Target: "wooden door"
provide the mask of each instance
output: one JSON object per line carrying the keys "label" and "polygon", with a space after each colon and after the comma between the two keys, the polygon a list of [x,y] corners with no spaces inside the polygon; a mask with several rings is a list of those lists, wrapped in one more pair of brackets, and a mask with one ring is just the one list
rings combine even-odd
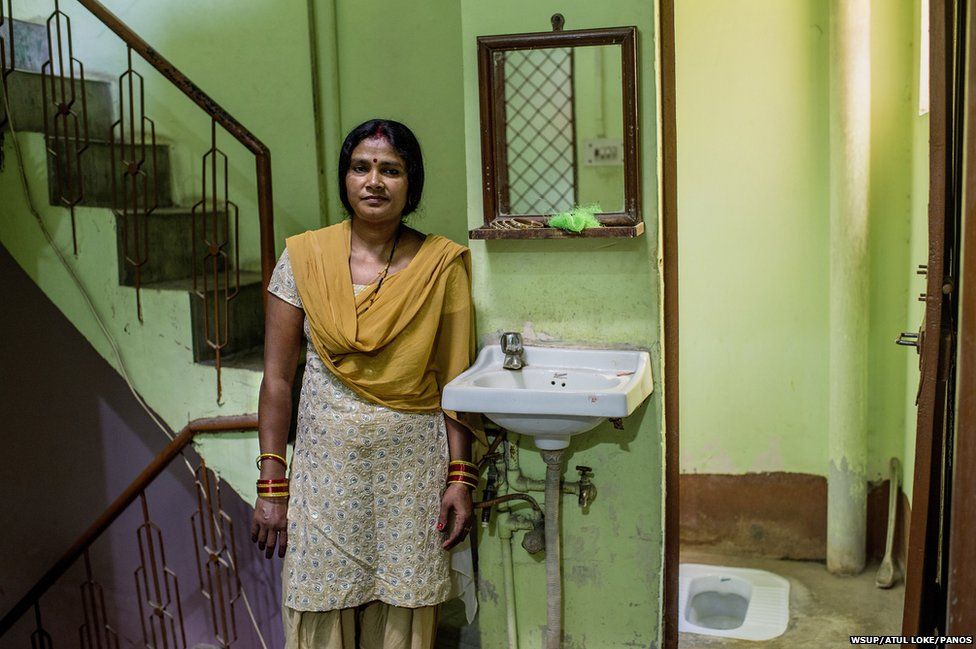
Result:
{"label": "wooden door", "polygon": [[967,2],[952,0],[930,0],[930,142],[929,249],[924,330],[919,342],[921,359],[914,479],[903,623],[903,635],[941,635],[946,633],[950,533],[956,514],[952,494],[954,442],[956,347],[959,307],[959,233],[963,180],[963,136],[965,84]]}
{"label": "wooden door", "polygon": [[976,444],[976,46],[976,8],[970,6],[967,19],[968,35],[965,71],[966,94],[964,130],[965,181],[963,185],[963,210],[960,234],[961,250],[959,297],[960,313],[956,378],[957,383],[956,420],[953,465],[960,468],[953,472],[951,497],[952,509],[949,537],[946,631],[950,635],[976,635],[976,526]]}

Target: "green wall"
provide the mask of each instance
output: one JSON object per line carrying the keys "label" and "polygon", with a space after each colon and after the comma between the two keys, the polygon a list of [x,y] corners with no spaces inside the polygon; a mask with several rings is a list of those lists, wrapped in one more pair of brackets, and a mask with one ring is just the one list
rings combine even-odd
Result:
{"label": "green wall", "polygon": [[339,113],[338,131],[320,135],[328,171],[322,178],[330,197],[325,201],[328,224],[345,218],[335,190],[334,162],[345,134],[361,122],[378,116],[402,121],[416,133],[425,157],[425,190],[420,209],[408,221],[420,231],[438,233],[466,244],[463,97],[461,93],[460,37],[460,8],[454,0],[437,0],[421,3],[394,3],[365,0],[355,2],[336,2],[334,15],[324,3],[316,3],[315,19],[321,84],[325,89],[338,73],[338,104],[331,104]]}
{"label": "green wall", "polygon": [[[566,16],[566,29],[634,25],[640,29],[640,50],[643,200],[647,233],[636,240],[471,241],[479,332],[484,339],[504,330],[522,330],[527,338],[598,344],[628,344],[651,350],[656,392],[626,423],[622,433],[604,425],[573,442],[568,451],[566,480],[575,480],[577,463],[594,467],[599,496],[584,515],[571,497],[563,503],[564,630],[566,647],[657,646],[659,642],[662,518],[662,445],[659,283],[657,268],[657,178],[655,48],[655,5],[649,2],[623,1],[596,4],[582,0],[534,2],[461,0],[463,45],[468,221],[470,228],[482,224],[478,87],[475,38],[480,35],[549,30],[549,16],[558,11]],[[545,623],[545,573],[541,559],[529,556],[516,544],[514,551],[517,611],[520,640],[524,647],[540,647]],[[482,576],[481,620],[484,647],[505,647],[504,599],[499,540],[494,529],[481,536],[479,548]],[[544,464],[527,442],[522,449],[523,471],[541,478]]]}
{"label": "green wall", "polygon": [[783,470],[826,474],[828,167],[827,74],[827,4],[821,0],[778,2],[774,0],[681,0],[676,3],[676,29],[680,326],[681,466],[683,472],[724,473]]}
{"label": "green wall", "polygon": [[[679,0],[676,7],[680,285],[681,468],[683,472],[730,473],[785,471],[826,475],[829,221],[828,3],[821,0],[782,2],[774,0]],[[886,475],[889,456],[906,457],[910,449],[909,431],[914,431],[913,405],[906,405],[906,393],[917,377],[904,360],[911,352],[892,344],[898,331],[911,329],[919,311],[913,301],[918,285],[908,271],[920,262],[912,224],[924,218],[925,192],[919,169],[928,159],[916,116],[917,54],[917,9],[911,0],[875,0],[872,4],[872,103],[870,197],[870,300],[868,474],[871,480]]]}
{"label": "green wall", "polygon": [[[916,274],[915,267],[919,264],[926,264],[928,259],[929,120],[928,113],[919,116],[919,64],[915,63],[911,92],[912,111],[911,122],[912,147],[910,188],[911,192],[911,210],[908,265],[900,269],[903,280],[910,288],[908,292],[908,305],[903,331],[917,331],[924,315],[924,305],[913,298],[915,294],[925,292],[925,279]],[[918,354],[906,353],[904,358],[905,390],[903,400],[905,430],[902,442],[903,478],[902,488],[911,502],[914,473],[916,420],[917,414],[915,403],[919,380]],[[913,34],[919,34],[921,19],[921,6],[916,6],[914,12]],[[914,38],[912,44],[912,60],[918,62],[921,44],[920,38]]]}
{"label": "green wall", "polygon": [[926,167],[923,183],[927,183],[928,138],[918,139],[915,132],[928,121],[918,119],[918,26],[916,21],[920,3],[909,0],[872,0],[872,135],[870,207],[871,229],[870,237],[871,275],[868,417],[868,477],[888,476],[888,460],[893,456],[908,464],[906,487],[910,487],[915,443],[905,446],[906,438],[914,438],[915,423],[914,392],[919,373],[909,365],[918,358],[911,348],[895,346],[894,341],[899,332],[917,329],[924,308],[915,298],[924,290],[924,281],[914,274],[915,265],[925,263],[927,243],[923,243],[921,256],[912,241],[914,227],[921,223],[926,237],[928,184],[918,187],[913,182],[919,162]]}

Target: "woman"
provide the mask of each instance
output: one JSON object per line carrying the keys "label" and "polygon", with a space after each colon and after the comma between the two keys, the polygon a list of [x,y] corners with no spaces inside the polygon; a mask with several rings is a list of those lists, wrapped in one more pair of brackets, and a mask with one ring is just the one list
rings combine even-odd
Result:
{"label": "woman", "polygon": [[[417,209],[425,177],[419,144],[407,126],[388,120],[371,120],[353,129],[342,146],[339,161],[339,192],[350,220],[289,238],[269,285],[264,374],[260,395],[260,477],[251,536],[270,559],[276,549],[285,560],[283,574],[283,613],[287,647],[430,649],[436,628],[436,606],[451,596],[450,549],[464,539],[473,521],[471,491],[476,480],[471,462],[471,438],[485,439],[477,422],[440,409],[440,389],[470,364],[474,348],[468,249],[437,235],[425,236],[403,224],[402,218]],[[285,450],[290,420],[292,387],[303,335],[309,340],[290,479],[286,477]]]}

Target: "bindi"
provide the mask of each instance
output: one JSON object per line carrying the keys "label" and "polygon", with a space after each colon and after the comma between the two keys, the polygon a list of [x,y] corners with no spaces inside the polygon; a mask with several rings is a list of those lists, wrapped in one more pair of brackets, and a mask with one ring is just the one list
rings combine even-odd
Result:
{"label": "bindi", "polygon": [[378,161],[378,159],[377,158],[373,158],[372,161],[375,165]]}

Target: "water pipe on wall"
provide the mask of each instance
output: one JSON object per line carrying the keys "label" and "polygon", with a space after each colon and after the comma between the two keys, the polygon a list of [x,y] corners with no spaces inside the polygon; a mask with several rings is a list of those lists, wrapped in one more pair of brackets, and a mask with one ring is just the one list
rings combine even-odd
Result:
{"label": "water pipe on wall", "polygon": [[[537,520],[541,520],[541,515],[535,516],[525,516],[507,512],[498,518],[498,530],[502,545],[502,556],[508,642],[509,649],[519,649],[517,620],[516,616],[514,570],[512,551],[513,536],[515,532],[520,530],[533,531],[537,526]],[[507,504],[498,507],[499,509],[508,508]]]}
{"label": "water pipe on wall", "polygon": [[[497,518],[497,527],[502,547],[502,556],[508,645],[509,649],[519,649],[513,558],[512,553],[512,542],[515,531],[524,530],[528,532],[522,546],[531,553],[539,552],[544,545],[544,539],[539,528],[544,515],[536,500],[527,494],[512,492],[509,485],[503,457],[499,455],[498,460],[503,462],[501,471],[496,472],[500,479],[497,489],[502,495],[480,503],[475,507],[488,509],[495,506],[500,514]],[[526,501],[532,508],[525,515],[511,512],[511,504],[518,499]],[[485,518],[482,525],[486,525]]]}
{"label": "water pipe on wall", "polygon": [[512,552],[512,534],[509,530],[507,534],[501,534],[504,590],[506,613],[506,626],[509,649],[519,649],[518,631],[515,602],[514,571]]}
{"label": "water pipe on wall", "polygon": [[539,524],[538,504],[528,494],[511,491],[545,491],[544,546],[546,553],[547,605],[547,629],[545,643],[545,649],[559,649],[561,645],[562,627],[561,549],[559,533],[560,518],[559,513],[562,493],[577,494],[581,506],[587,507],[596,494],[596,489],[588,475],[589,467],[577,467],[581,474],[580,482],[566,483],[562,481],[564,450],[540,451],[547,467],[545,481],[526,477],[520,470],[518,443],[507,439],[504,455],[504,481],[499,487],[499,492],[509,492],[483,504],[489,506],[493,502],[499,502],[499,511],[506,511],[511,498],[521,498],[533,504],[532,517],[519,519],[516,514],[500,517],[499,526],[505,575],[506,606],[510,649],[517,649],[518,636],[515,615],[514,571],[512,561],[511,535],[516,529],[532,529],[526,534],[522,546],[531,553],[539,551],[542,545]]}
{"label": "water pipe on wall", "polygon": [[867,492],[867,426],[868,272],[868,199],[870,163],[871,97],[871,0],[832,0],[830,7],[830,187],[829,364],[827,566],[832,573],[853,574],[861,572],[865,565]]}
{"label": "water pipe on wall", "polygon": [[561,571],[561,546],[559,534],[559,511],[561,496],[560,483],[562,475],[564,449],[558,450],[542,450],[541,454],[547,466],[545,485],[545,515],[547,603],[547,624],[545,649],[561,649],[562,628],[561,610],[562,606]]}
{"label": "water pipe on wall", "polygon": [[[519,443],[510,439],[506,442],[507,450],[505,459],[507,470],[506,480],[512,490],[524,492],[545,492],[545,480],[537,479],[528,477],[522,473],[519,460]],[[579,496],[581,481],[570,482],[564,480],[561,484],[561,493]],[[588,499],[590,502],[595,496],[595,486],[586,478],[583,482],[584,493],[588,490],[592,491]]]}

